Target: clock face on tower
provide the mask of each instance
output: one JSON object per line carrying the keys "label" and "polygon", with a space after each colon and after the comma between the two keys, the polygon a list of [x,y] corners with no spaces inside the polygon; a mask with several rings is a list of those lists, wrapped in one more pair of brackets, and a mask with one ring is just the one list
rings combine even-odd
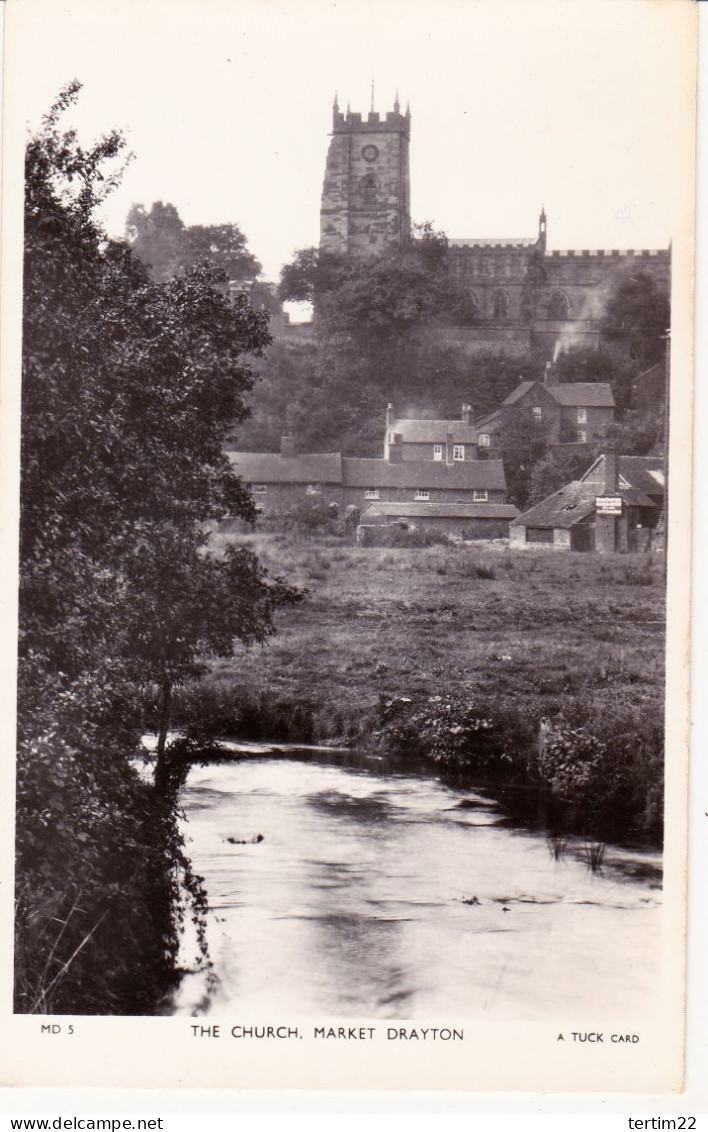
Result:
{"label": "clock face on tower", "polygon": [[372,162],[376,160],[379,152],[377,147],[372,144],[366,144],[362,150],[362,156],[366,162]]}

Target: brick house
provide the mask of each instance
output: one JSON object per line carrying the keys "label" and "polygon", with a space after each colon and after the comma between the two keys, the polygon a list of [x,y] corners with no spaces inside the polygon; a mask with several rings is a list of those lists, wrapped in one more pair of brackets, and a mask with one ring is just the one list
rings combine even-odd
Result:
{"label": "brick house", "polygon": [[[486,537],[498,537],[501,523],[508,534],[508,520],[519,512],[506,504],[507,488],[502,460],[480,460],[454,453],[455,442],[446,446],[448,458],[439,461],[434,452],[435,440],[429,442],[425,459],[402,459],[403,442],[389,444],[387,458],[342,457],[340,453],[296,453],[292,437],[282,437],[280,453],[248,453],[233,451],[227,453],[234,470],[249,487],[258,510],[265,514],[286,511],[309,498],[335,504],[339,507],[355,506],[361,510],[371,503],[422,508],[421,514],[441,506],[463,508],[457,520],[475,520],[475,530],[492,532]],[[457,423],[462,427],[463,447],[467,447],[470,425],[462,420],[458,422],[420,422],[432,427],[431,437],[439,436],[439,427]]]}
{"label": "brick house", "polygon": [[614,419],[615,402],[610,385],[606,383],[589,383],[583,382],[559,383],[557,371],[548,364],[543,381],[522,381],[502,404],[502,413],[520,409],[530,411],[542,427],[548,444],[572,443],[584,444],[600,438]]}
{"label": "brick house", "polygon": [[506,502],[506,483],[502,460],[466,461],[450,464],[425,460],[420,462],[379,459],[342,457],[342,479],[345,502],[360,507],[372,502],[401,503],[442,503],[497,504]]}
{"label": "brick house", "polygon": [[322,499],[340,504],[342,500],[342,461],[340,453],[321,453],[297,454],[291,437],[282,437],[280,453],[247,453],[235,451],[226,452],[233,470],[249,487],[258,510],[264,513],[286,511],[305,499]]}
{"label": "brick house", "polygon": [[384,439],[384,459],[394,462],[430,461],[449,465],[478,459],[480,440],[472,418],[472,406],[463,403],[460,420],[428,420],[395,418],[393,405],[389,403],[386,415],[386,429]]}

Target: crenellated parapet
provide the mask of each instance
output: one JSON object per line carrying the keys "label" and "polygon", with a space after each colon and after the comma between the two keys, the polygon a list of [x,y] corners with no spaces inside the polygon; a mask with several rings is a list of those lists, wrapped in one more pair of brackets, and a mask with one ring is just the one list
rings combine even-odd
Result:
{"label": "crenellated parapet", "polygon": [[357,135],[368,133],[392,132],[404,134],[406,138],[410,139],[410,111],[403,115],[398,109],[382,114],[376,111],[371,111],[366,115],[348,109],[342,113],[335,102],[333,109],[332,130],[333,134]]}

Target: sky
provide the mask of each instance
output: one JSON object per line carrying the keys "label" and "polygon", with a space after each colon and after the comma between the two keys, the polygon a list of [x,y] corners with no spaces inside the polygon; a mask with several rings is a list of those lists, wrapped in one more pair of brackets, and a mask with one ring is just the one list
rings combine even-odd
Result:
{"label": "sky", "polygon": [[130,204],[172,201],[187,224],[237,222],[264,267],[265,278],[274,279],[296,249],[318,242],[320,197],[335,89],[342,105],[367,112],[374,81],[376,110],[391,110],[396,90],[412,105],[411,190],[413,220],[429,220],[452,237],[534,236],[542,204],[548,213],[549,248],[657,248],[686,237],[687,153],[690,142],[692,4],[687,0],[337,0],[126,0],[116,4],[85,0],[7,0],[6,15],[5,110],[11,124],[36,126],[62,85],[76,77],[85,84],[74,120],[86,141],[114,127],[124,131],[132,159],[103,216],[111,235],[121,235]]}

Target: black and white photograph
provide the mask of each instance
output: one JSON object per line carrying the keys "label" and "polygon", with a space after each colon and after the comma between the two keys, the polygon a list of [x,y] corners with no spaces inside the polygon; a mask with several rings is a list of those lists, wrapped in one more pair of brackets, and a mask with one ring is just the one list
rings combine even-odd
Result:
{"label": "black and white photograph", "polygon": [[696,44],[696,6],[688,0],[469,0],[355,0],[129,0],[122,4],[7,0],[5,31],[2,422],[6,729],[8,959],[14,982],[4,1021],[14,1035],[3,1073],[14,1084],[669,1092],[681,1088],[683,1065]]}

